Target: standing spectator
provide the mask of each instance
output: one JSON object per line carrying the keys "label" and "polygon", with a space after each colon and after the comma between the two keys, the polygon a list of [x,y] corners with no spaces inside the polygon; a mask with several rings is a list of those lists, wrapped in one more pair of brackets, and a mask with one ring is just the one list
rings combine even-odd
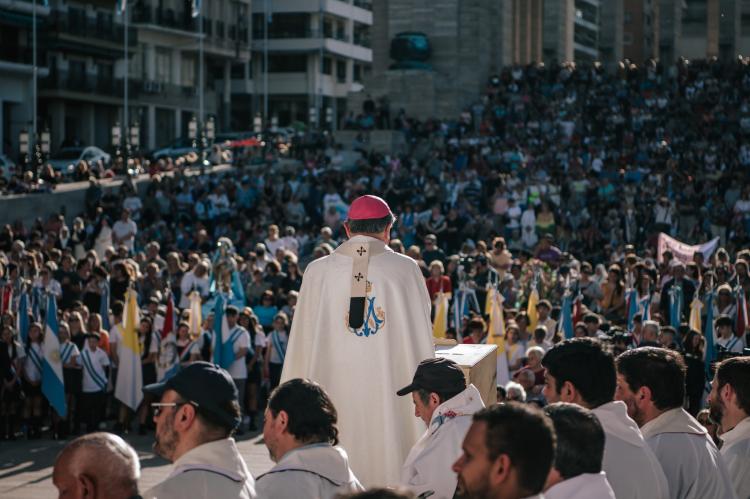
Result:
{"label": "standing spectator", "polygon": [[121,218],[116,222],[112,228],[112,241],[115,246],[123,244],[131,254],[134,250],[134,245],[135,237],[138,231],[137,223],[131,219],[129,209],[122,209]]}
{"label": "standing spectator", "polygon": [[[239,402],[243,419],[246,414],[244,402],[248,375],[247,369],[246,356],[250,350],[251,345],[249,332],[242,326],[237,323],[238,321],[239,310],[234,306],[231,305],[226,308],[225,315],[229,331],[229,338],[227,341],[231,343],[234,356],[233,360],[228,370],[237,388]],[[242,424],[237,430],[237,434],[242,434]]]}
{"label": "standing spectator", "polygon": [[90,332],[86,334],[87,340],[85,348],[81,349],[79,361],[83,369],[82,384],[82,394],[80,400],[80,416],[85,420],[87,433],[97,431],[104,415],[110,361],[107,355],[99,346],[99,332]]}
{"label": "standing spectator", "polygon": [[266,349],[264,363],[264,378],[270,380],[270,388],[272,389],[279,385],[289,340],[288,327],[288,318],[286,314],[282,312],[278,312],[273,319],[273,329],[268,336],[266,341],[268,345]]}

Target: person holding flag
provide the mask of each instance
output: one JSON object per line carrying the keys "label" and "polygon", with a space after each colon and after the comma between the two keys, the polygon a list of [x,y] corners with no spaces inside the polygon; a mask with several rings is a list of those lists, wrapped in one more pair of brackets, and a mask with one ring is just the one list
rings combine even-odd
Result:
{"label": "person holding flag", "polygon": [[[122,337],[118,340],[117,357],[118,362],[117,381],[115,387],[115,398],[122,403],[119,423],[123,429],[127,430],[129,426],[129,420],[132,413],[137,410],[143,398],[142,390],[143,384],[143,376],[141,364],[141,355],[142,347],[138,336],[139,313],[136,293],[131,289],[126,294],[127,303],[125,307],[125,317],[121,330]],[[116,315],[116,302],[112,308]]]}
{"label": "person holding flag", "polygon": [[61,421],[57,429],[57,436],[64,439],[68,434],[70,430],[70,421],[73,419],[72,414],[81,409],[76,406],[77,400],[82,388],[82,368],[79,361],[80,351],[76,345],[70,339],[69,325],[65,322],[58,323],[58,336],[60,343],[60,355],[63,368],[63,375],[66,399],[67,417]]}
{"label": "person holding flag", "polygon": [[42,383],[43,357],[43,336],[41,324],[35,321],[29,325],[23,354],[18,357],[23,358],[21,378],[25,400],[23,418],[30,423],[28,434],[28,438],[39,438],[41,434],[41,428],[43,408]]}

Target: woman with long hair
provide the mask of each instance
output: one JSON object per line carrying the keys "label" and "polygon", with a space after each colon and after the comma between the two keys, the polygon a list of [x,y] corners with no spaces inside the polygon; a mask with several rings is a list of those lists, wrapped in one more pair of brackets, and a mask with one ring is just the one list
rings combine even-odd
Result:
{"label": "woman with long hair", "polygon": [[94,249],[100,262],[104,261],[106,256],[105,252],[109,248],[113,246],[113,234],[111,225],[109,220],[106,216],[102,215],[94,230],[94,234],[93,238],[94,244]]}
{"label": "woman with long hair", "polygon": [[22,398],[21,377],[21,367],[24,356],[24,347],[15,338],[15,331],[11,324],[5,324],[6,313],[3,317],[2,334],[0,338],[0,440],[15,439],[15,432],[16,418]]}
{"label": "woman with long hair", "polygon": [[180,286],[183,276],[188,269],[188,265],[182,262],[180,254],[177,252],[171,252],[166,255],[165,260],[167,264],[166,268],[163,271],[163,276],[168,288],[172,290],[174,303],[177,304],[181,302],[181,290]]}
{"label": "woman with long hair", "polygon": [[[159,349],[158,333],[153,332],[153,325],[152,320],[148,317],[143,317],[140,322],[138,334],[141,352],[141,359],[142,381],[143,387],[157,382],[156,361]],[[148,417],[151,412],[150,406],[153,396],[146,394],[138,409],[139,427],[139,434],[144,435],[146,432],[146,424],[150,421]]]}
{"label": "woman with long hair", "polygon": [[625,296],[625,287],[622,278],[622,269],[617,265],[611,265],[608,270],[607,279],[602,285],[603,298],[599,302],[602,314],[607,320],[619,322],[623,322],[626,305]]}

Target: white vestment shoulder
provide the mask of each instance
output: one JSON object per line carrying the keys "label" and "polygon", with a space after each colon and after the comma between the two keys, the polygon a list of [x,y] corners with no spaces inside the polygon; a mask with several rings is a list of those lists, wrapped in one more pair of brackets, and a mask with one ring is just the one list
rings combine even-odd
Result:
{"label": "white vestment shoulder", "polygon": [[350,302],[353,259],[342,252],[346,245],[366,242],[378,245],[378,240],[364,236],[355,236],[328,256],[310,263],[305,272],[291,329],[281,382],[296,378],[309,378],[321,384],[330,396],[337,410],[341,444],[348,452],[352,469],[366,487],[391,485],[398,482],[401,464],[422,432],[420,421],[413,416],[412,401],[407,397],[397,397],[396,391],[410,382],[420,361],[434,357],[430,313],[430,302],[423,276],[415,261],[386,247],[383,253],[370,257],[367,280],[371,285],[367,295],[366,324],[362,329],[353,332],[348,326],[347,316]]}
{"label": "white vestment shoulder", "polygon": [[429,426],[423,435],[410,451],[402,468],[401,485],[411,490],[417,495],[432,491],[431,499],[453,499],[457,484],[457,476],[452,470],[452,464],[462,455],[462,442],[472,422],[472,415],[484,407],[480,394],[474,385],[470,385],[464,391],[438,406],[433,413]]}
{"label": "white vestment shoulder", "polygon": [[544,492],[545,499],[612,499],[619,498],[613,491],[604,471],[597,474],[591,473],[587,473],[579,475],[555,484]]}
{"label": "white vestment shoulder", "polygon": [[256,487],[259,499],[333,499],[336,495],[364,490],[349,466],[347,455],[343,449],[326,444],[312,444],[287,452],[271,470],[257,478]]}
{"label": "white vestment shoulder", "polygon": [[724,461],[738,497],[742,499],[750,498],[750,417],[747,417],[738,424],[731,430],[720,436],[724,443],[721,449],[721,454]]}
{"label": "white vestment shoulder", "polygon": [[708,435],[705,429],[691,416],[680,407],[666,412],[647,423],[641,428],[644,437],[659,460],[667,478],[671,499],[736,499],[732,484],[719,451]]}
{"label": "white vestment shoulder", "polygon": [[605,432],[605,445],[602,470],[606,472],[607,478],[618,499],[666,499],[670,498],[666,477],[661,465],[651,449],[646,443],[636,423],[627,414],[627,406],[622,401],[613,401],[593,409]]}

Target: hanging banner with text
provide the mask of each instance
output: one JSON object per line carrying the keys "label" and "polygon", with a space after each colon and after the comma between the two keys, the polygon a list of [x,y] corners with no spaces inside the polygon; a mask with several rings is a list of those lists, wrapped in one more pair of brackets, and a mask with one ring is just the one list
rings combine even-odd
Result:
{"label": "hanging banner with text", "polygon": [[697,252],[701,252],[706,262],[717,249],[719,244],[719,236],[705,243],[697,245],[689,245],[671,237],[664,233],[660,233],[658,237],[657,248],[658,261],[660,264],[663,260],[663,255],[665,251],[670,251],[675,259],[686,264],[693,261],[693,255]]}

